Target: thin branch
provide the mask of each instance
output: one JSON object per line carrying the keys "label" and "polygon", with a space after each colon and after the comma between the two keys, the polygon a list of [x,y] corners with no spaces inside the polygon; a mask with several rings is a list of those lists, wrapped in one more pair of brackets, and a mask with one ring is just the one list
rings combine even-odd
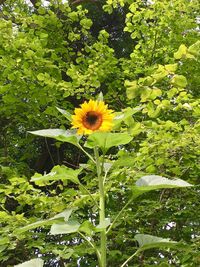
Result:
{"label": "thin branch", "polygon": [[84,240],[88,242],[90,246],[94,249],[97,255],[99,261],[101,259],[101,255],[99,251],[95,245],[82,233],[78,231],[78,233],[82,236]]}
{"label": "thin branch", "polygon": [[120,267],[125,267],[126,264],[135,256],[136,256],[138,251],[137,251],[127,259]]}
{"label": "thin branch", "polygon": [[109,227],[106,233],[107,235],[113,227],[115,223],[122,213],[133,200],[135,198],[132,197],[125,205],[117,215]]}
{"label": "thin branch", "polygon": [[96,162],[90,154],[85,150],[83,148],[81,145],[78,145],[79,148],[92,160],[92,162],[96,164]]}
{"label": "thin branch", "polygon": [[53,164],[54,167],[55,165],[55,163],[52,156],[50,151],[49,148],[46,137],[45,136],[45,141],[47,149],[48,152],[51,160]]}
{"label": "thin branch", "polygon": [[79,183],[79,187],[80,185],[88,194],[91,198],[95,205],[96,206],[98,207],[98,202],[94,199],[92,195],[89,191],[83,184]]}

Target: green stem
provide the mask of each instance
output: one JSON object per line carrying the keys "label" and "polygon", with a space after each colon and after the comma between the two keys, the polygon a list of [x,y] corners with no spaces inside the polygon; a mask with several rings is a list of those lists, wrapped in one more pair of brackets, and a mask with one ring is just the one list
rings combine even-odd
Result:
{"label": "green stem", "polygon": [[79,183],[79,186],[83,188],[87,193],[90,197],[91,199],[94,203],[97,208],[98,208],[98,202],[97,202],[89,191],[83,184]]}
{"label": "green stem", "polygon": [[106,233],[107,235],[113,227],[115,223],[122,213],[133,200],[134,198],[133,196],[125,205],[120,211],[115,218],[112,223],[109,227]]}
{"label": "green stem", "polygon": [[[99,205],[99,224],[102,225],[104,224],[105,218],[105,197],[103,180],[102,173],[102,167],[100,161],[98,149],[96,146],[94,149],[94,152],[96,161],[97,173],[99,184],[99,192],[100,196]],[[103,229],[100,234],[100,249],[101,253],[100,266],[105,267],[106,267],[106,229]]]}
{"label": "green stem", "polygon": [[82,233],[78,231],[78,232],[83,238],[83,239],[87,241],[90,245],[96,252],[98,259],[99,261],[101,256],[99,251],[93,243]]}
{"label": "green stem", "polygon": [[138,251],[137,251],[127,259],[120,267],[125,267],[128,262],[135,256],[137,255]]}
{"label": "green stem", "polygon": [[85,150],[83,148],[79,143],[78,147],[90,158],[93,163],[96,163],[92,156]]}

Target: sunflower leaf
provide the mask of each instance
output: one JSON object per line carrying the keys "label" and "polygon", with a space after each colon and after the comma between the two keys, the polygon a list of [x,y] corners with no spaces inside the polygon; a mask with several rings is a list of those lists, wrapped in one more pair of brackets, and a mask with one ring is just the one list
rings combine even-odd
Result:
{"label": "sunflower leaf", "polygon": [[50,173],[42,175],[43,174],[36,173],[31,177],[31,181],[38,185],[44,185],[50,181],[56,181],[60,180],[64,181],[68,180],[74,183],[78,184],[80,183],[78,177],[79,173],[83,170],[80,168],[75,170],[62,165],[63,166],[56,165],[58,166],[54,166]]}
{"label": "sunflower leaf", "polygon": [[45,130],[29,131],[29,133],[40,136],[46,137],[53,138],[59,141],[64,142],[70,143],[76,146],[79,146],[79,141],[81,137],[81,136],[76,135],[76,131],[75,130],[71,130],[55,129],[43,129]]}
{"label": "sunflower leaf", "polygon": [[113,133],[99,132],[95,132],[89,136],[85,144],[85,147],[90,148],[99,147],[105,154],[108,150],[108,149],[114,146],[124,145],[129,143],[133,138],[127,133]]}
{"label": "sunflower leaf", "polygon": [[193,185],[183,180],[179,179],[169,179],[161,176],[155,175],[147,175],[149,176],[144,176],[140,178],[140,179],[136,181],[136,186],[135,184],[132,188],[133,197],[134,199],[143,194],[150,191],[162,189],[168,189],[185,187],[189,187],[193,186]]}
{"label": "sunflower leaf", "polygon": [[36,258],[38,259],[33,259],[25,262],[21,264],[16,265],[13,267],[43,267],[44,261],[42,259]]}
{"label": "sunflower leaf", "polygon": [[154,248],[173,247],[178,245],[178,243],[169,239],[159,237],[145,234],[137,234],[136,233],[135,238],[139,244],[139,249],[137,251],[138,253],[145,250]]}

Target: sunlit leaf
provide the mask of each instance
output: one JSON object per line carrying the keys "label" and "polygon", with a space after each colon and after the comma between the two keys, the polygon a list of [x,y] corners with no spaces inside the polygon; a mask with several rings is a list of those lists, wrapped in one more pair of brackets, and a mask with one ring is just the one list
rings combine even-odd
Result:
{"label": "sunlit leaf", "polygon": [[79,184],[78,174],[83,170],[81,169],[76,169],[76,170],[69,168],[65,166],[59,166],[60,165],[53,167],[53,168],[50,173],[42,175],[38,173],[35,174],[31,179],[31,181],[36,182],[34,183],[39,184],[42,182],[52,181],[63,180],[61,181],[69,180],[77,184]]}
{"label": "sunlit leaf", "polygon": [[136,183],[137,186],[158,186],[158,189],[160,185],[161,187],[159,188],[164,188],[161,186],[167,186],[167,188],[183,187],[187,187],[192,186],[192,185],[185,181],[180,179],[174,179],[172,180],[161,176],[155,175],[147,175],[149,176],[144,176],[139,179]]}
{"label": "sunlit leaf", "polygon": [[167,178],[160,176],[154,175],[150,175],[148,176],[144,176],[137,180],[136,185],[132,187],[133,199],[134,199],[143,194],[150,191],[161,189],[178,188],[185,187],[189,187],[193,186],[193,185],[180,179],[175,179],[171,180]]}
{"label": "sunlit leaf", "polygon": [[60,221],[61,219],[65,221],[65,222],[68,221],[69,218],[71,214],[74,209],[70,208],[60,213],[49,219],[45,220],[41,220],[36,222],[23,227],[15,230],[14,232],[15,234],[19,234],[35,228],[44,226],[48,225],[52,225],[52,223],[56,221]]}
{"label": "sunlit leaf", "polygon": [[43,129],[45,130],[29,131],[29,133],[40,136],[46,137],[53,138],[59,141],[70,143],[76,145],[74,146],[79,146],[79,141],[81,137],[81,136],[76,135],[76,131],[75,130],[71,130],[55,129]]}
{"label": "sunlit leaf", "polygon": [[33,259],[25,262],[21,264],[15,265],[13,266],[16,267],[43,267],[44,261],[42,259],[36,258],[38,259]]}
{"label": "sunlit leaf", "polygon": [[67,234],[77,232],[80,226],[80,224],[78,222],[74,221],[70,221],[66,223],[53,224],[51,227],[50,234],[54,235],[61,234]]}
{"label": "sunlit leaf", "polygon": [[127,144],[134,138],[127,133],[111,133],[99,132],[95,132],[89,136],[85,145],[85,146],[89,148],[93,148],[97,146],[104,152],[105,152],[110,148],[114,146],[117,146]]}

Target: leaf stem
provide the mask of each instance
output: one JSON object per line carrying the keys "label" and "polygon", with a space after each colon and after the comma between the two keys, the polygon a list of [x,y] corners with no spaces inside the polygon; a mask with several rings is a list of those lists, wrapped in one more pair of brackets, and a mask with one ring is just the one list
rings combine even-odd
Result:
{"label": "leaf stem", "polygon": [[87,241],[90,245],[96,252],[98,259],[99,261],[101,257],[101,255],[99,251],[95,245],[82,233],[79,231],[78,232],[83,238],[83,239]]}
{"label": "leaf stem", "polygon": [[129,257],[120,267],[125,267],[126,264],[135,256],[136,256],[138,251],[137,251]]}
{"label": "leaf stem", "polygon": [[83,184],[79,183],[79,187],[80,185],[87,193],[90,197],[94,203],[97,208],[98,206],[98,202],[97,202],[89,191]]}
{"label": "leaf stem", "polygon": [[79,148],[90,158],[92,162],[96,164],[96,162],[90,154],[79,144],[78,143],[78,148]]}
{"label": "leaf stem", "polygon": [[134,198],[133,196],[125,205],[120,211],[115,218],[109,227],[106,233],[107,235],[113,227],[115,223],[122,213],[133,200]]}

